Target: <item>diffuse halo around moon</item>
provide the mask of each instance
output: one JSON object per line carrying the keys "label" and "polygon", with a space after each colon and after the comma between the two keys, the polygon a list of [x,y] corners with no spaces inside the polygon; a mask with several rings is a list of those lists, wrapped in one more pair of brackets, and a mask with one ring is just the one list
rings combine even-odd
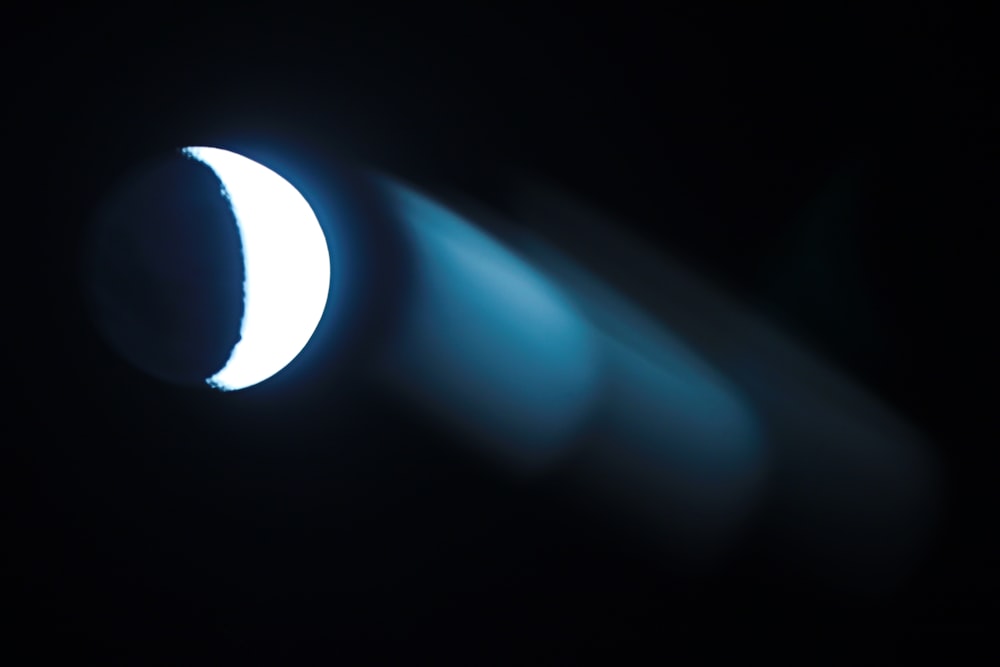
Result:
{"label": "diffuse halo around moon", "polygon": [[181,152],[211,168],[220,180],[238,226],[244,265],[244,307],[239,339],[224,367],[205,381],[213,387],[225,391],[239,390],[259,383],[278,373],[296,357],[312,336],[324,312],[330,287],[330,258],[326,240],[316,215],[301,193],[277,173],[243,156],[223,149],[207,147],[186,147]]}

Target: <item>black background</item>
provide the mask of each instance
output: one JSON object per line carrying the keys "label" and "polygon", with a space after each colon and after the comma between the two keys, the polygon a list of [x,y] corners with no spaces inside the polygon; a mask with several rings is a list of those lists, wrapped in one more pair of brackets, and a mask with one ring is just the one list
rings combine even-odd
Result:
{"label": "black background", "polygon": [[[415,5],[222,10],[137,7],[122,11],[42,9],[16,23],[5,47],[9,212],[10,377],[5,460],[4,602],[19,620],[6,628],[9,651],[40,659],[52,651],[135,664],[247,661],[298,664],[308,655],[329,663],[387,654],[421,663],[443,649],[463,664],[579,661],[599,647],[652,650],[661,658],[790,653],[804,660],[882,661],[930,647],[972,650],[989,631],[997,592],[989,433],[987,348],[983,341],[988,264],[974,259],[995,216],[995,191],[987,177],[995,123],[985,53],[990,21],[939,5],[912,3],[905,11],[813,5],[764,10],[707,3],[644,9],[618,4],[602,7],[438,10]],[[738,566],[708,582],[679,582],[605,520],[578,512],[545,480],[514,480],[469,457],[416,415],[382,413],[362,390],[311,396],[311,383],[234,399],[160,384],[131,369],[101,342],[86,319],[76,283],[80,241],[96,203],[136,162],[169,149],[223,139],[343,155],[466,193],[502,210],[517,177],[552,184],[610,213],[645,243],[677,255],[776,320],[881,396],[933,441],[946,481],[946,517],[922,571],[892,596],[848,601],[764,585]]]}

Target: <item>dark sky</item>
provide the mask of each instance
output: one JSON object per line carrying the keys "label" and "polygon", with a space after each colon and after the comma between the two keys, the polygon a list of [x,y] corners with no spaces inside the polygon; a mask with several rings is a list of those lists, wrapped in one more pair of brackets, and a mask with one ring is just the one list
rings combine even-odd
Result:
{"label": "dark sky", "polygon": [[[976,261],[995,213],[995,184],[986,180],[997,118],[987,85],[987,19],[925,2],[900,11],[805,4],[771,10],[707,3],[639,10],[620,2],[589,9],[512,8],[453,11],[363,4],[305,12],[284,5],[235,12],[137,8],[123,12],[41,7],[17,24],[4,47],[10,209],[9,281],[10,435],[5,436],[4,602],[17,617],[9,650],[51,650],[133,664],[178,664],[176,656],[299,654],[344,659],[371,652],[446,650],[472,645],[470,656],[532,655],[557,665],[602,647],[654,649],[667,658],[718,650],[774,651],[806,638],[808,656],[853,655],[874,638],[883,651],[974,645],[989,626],[983,614],[996,603],[997,555],[987,546],[995,529],[985,379],[986,264]],[[940,535],[919,575],[887,599],[833,602],[762,584],[739,568],[707,583],[678,582],[612,527],[573,508],[543,482],[514,482],[474,459],[416,416],[338,388],[320,397],[301,394],[268,406],[160,384],[130,368],[99,340],[80,303],[77,268],[81,239],[100,198],[137,162],[181,145],[253,142],[357,160],[464,193],[504,211],[518,177],[550,184],[609,213],[642,242],[683,259],[787,328],[868,387],[928,436],[941,456],[949,506]],[[252,426],[237,420],[249,408],[257,409]]]}

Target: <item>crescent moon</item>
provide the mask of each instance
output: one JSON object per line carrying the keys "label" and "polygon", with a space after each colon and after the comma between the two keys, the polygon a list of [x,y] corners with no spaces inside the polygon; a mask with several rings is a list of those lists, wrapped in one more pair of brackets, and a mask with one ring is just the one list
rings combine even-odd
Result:
{"label": "crescent moon", "polygon": [[238,226],[244,264],[244,309],[239,340],[223,368],[205,380],[211,387],[224,391],[239,390],[259,383],[278,373],[294,359],[310,340],[323,314],[329,293],[331,269],[327,242],[315,213],[300,192],[280,175],[249,158],[223,149],[207,147],[186,147],[181,152],[213,169],[223,186],[222,194],[228,199]]}

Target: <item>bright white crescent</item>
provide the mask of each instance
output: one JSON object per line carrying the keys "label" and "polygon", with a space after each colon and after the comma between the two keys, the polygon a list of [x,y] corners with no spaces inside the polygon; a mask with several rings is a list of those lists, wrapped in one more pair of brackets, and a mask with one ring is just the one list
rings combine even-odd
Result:
{"label": "bright white crescent", "polygon": [[238,225],[244,264],[244,309],[240,337],[224,367],[205,381],[212,386],[223,391],[238,390],[260,383],[277,373],[294,359],[305,346],[317,327],[326,305],[330,283],[330,258],[325,236],[313,210],[296,188],[275,172],[241,155],[222,149],[206,147],[187,147],[182,152],[211,168],[220,180]]}

